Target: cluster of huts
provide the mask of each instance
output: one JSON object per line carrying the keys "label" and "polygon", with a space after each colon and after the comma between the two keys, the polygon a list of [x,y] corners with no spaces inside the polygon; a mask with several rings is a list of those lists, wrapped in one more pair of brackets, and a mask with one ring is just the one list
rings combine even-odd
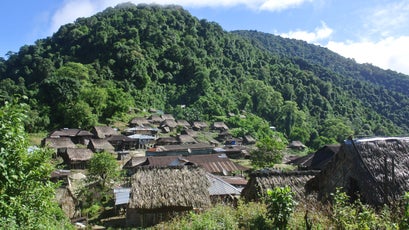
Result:
{"label": "cluster of huts", "polygon": [[[76,201],[71,184],[73,172],[81,175],[82,170],[86,169],[89,161],[94,154],[103,151],[112,153],[118,159],[118,166],[125,170],[129,180],[125,183],[116,185],[114,192],[116,210],[126,209],[127,217],[127,224],[131,226],[148,226],[171,217],[176,213],[186,211],[203,209],[216,202],[235,203],[247,181],[244,177],[244,173],[248,168],[233,162],[230,158],[244,158],[249,156],[249,146],[256,142],[249,135],[242,138],[233,138],[228,132],[229,128],[222,122],[215,122],[211,124],[204,122],[175,121],[171,115],[163,114],[162,116],[154,115],[148,118],[138,117],[131,120],[126,128],[120,130],[106,126],[96,126],[89,130],[66,128],[53,131],[42,141],[42,145],[55,149],[55,157],[62,159],[65,169],[53,172],[52,180],[64,180],[63,186],[57,190],[57,197],[66,214],[71,218],[78,217],[79,213],[76,209]],[[212,133],[211,137],[216,137],[200,143],[197,137],[201,132]],[[200,197],[200,201],[189,196]]]}
{"label": "cluster of huts", "polygon": [[[88,159],[93,152],[101,151],[97,142],[107,141],[113,154],[118,154],[118,159],[124,156],[119,153],[136,148],[145,148],[146,154],[142,156],[131,156],[122,166],[130,179],[130,183],[114,188],[115,206],[126,210],[126,225],[140,227],[151,226],[181,213],[203,210],[218,202],[233,203],[240,197],[248,201],[260,200],[267,190],[279,186],[290,186],[295,195],[295,199],[302,200],[311,194],[319,200],[328,200],[337,188],[343,188],[352,198],[359,197],[365,202],[376,205],[385,204],[397,199],[408,189],[409,167],[408,153],[409,149],[409,138],[400,137],[348,139],[342,144],[324,146],[314,153],[286,162],[297,166],[297,170],[284,172],[271,169],[265,169],[249,172],[247,168],[235,163],[230,159],[249,156],[244,143],[255,143],[251,138],[235,139],[228,136],[228,127],[220,121],[209,127],[203,123],[192,124],[179,121],[171,122],[169,117],[159,122],[159,117],[155,116],[151,120],[144,118],[136,118],[131,121],[128,128],[121,135],[145,135],[153,137],[152,142],[144,138],[133,143],[117,137],[118,131],[106,127],[102,129],[95,127],[89,132],[78,130],[75,135],[67,136],[67,130],[54,131],[43,142],[52,147],[56,137],[69,144],[69,138],[74,145],[87,146],[89,150],[72,154],[72,148],[56,148],[56,154],[62,156],[71,169],[87,167],[76,161],[82,157]],[[218,140],[200,144],[192,134],[204,129],[218,130]],[[161,133],[172,132],[179,124],[181,134],[174,137],[163,137]],[[65,171],[60,171],[58,178],[63,177]],[[295,143],[297,147],[304,148],[299,143]],[[69,211],[65,211],[73,216],[75,212]],[[158,126],[153,128],[153,119]],[[136,133],[143,129],[145,133]],[[99,133],[98,130],[107,130]]]}

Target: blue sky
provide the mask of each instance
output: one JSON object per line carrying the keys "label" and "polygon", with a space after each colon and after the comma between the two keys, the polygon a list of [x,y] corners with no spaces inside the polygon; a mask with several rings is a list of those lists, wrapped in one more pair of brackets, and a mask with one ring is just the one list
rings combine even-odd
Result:
{"label": "blue sky", "polygon": [[[126,2],[141,3],[174,4],[181,5],[193,15],[201,19],[217,22],[227,31],[243,29],[249,29],[302,40],[325,47],[347,57],[353,58],[360,63],[370,63],[385,69],[391,69],[402,73],[409,74],[409,0],[173,0],[158,0],[152,1],[126,0]],[[15,0],[13,1],[3,1],[0,10],[0,56],[5,58],[8,51],[17,52],[21,46],[34,44],[35,40],[51,36],[61,25],[72,22],[79,17],[88,17],[110,6],[115,6],[123,1],[116,0]]]}

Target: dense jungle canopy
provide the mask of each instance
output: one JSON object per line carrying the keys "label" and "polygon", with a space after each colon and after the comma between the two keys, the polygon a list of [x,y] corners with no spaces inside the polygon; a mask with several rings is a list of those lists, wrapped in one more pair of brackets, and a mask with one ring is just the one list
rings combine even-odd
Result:
{"label": "dense jungle canopy", "polygon": [[34,45],[23,46],[17,53],[9,53],[6,59],[0,59],[0,103],[18,97],[30,106],[26,112],[30,115],[24,124],[29,132],[65,127],[76,127],[87,128],[98,123],[108,124],[116,120],[126,119],[124,114],[145,109],[154,108],[174,114],[176,118],[191,120],[216,120],[228,114],[251,114],[274,126],[289,139],[302,141],[313,147],[345,139],[346,135],[405,135],[409,129],[409,76],[367,64],[357,64],[354,60],[345,58],[327,49],[304,42],[255,31],[238,31],[228,32],[215,22],[200,20],[179,6],[135,5],[127,3],[106,10],[88,18],[79,18],[73,23],[65,25],[50,37],[38,40]]}

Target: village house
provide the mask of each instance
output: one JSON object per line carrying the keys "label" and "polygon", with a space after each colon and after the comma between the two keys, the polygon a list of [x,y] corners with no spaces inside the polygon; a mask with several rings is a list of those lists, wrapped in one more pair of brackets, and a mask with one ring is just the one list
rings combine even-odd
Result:
{"label": "village house", "polygon": [[173,145],[177,145],[179,144],[179,140],[175,137],[171,136],[167,137],[161,137],[157,139],[156,140],[155,146],[162,146]]}
{"label": "village house", "polygon": [[54,149],[55,156],[56,156],[64,152],[68,148],[76,148],[76,146],[69,137],[65,137],[55,138],[48,137],[43,139],[41,145],[44,147],[46,147]]}
{"label": "village house", "polygon": [[105,139],[114,147],[115,151],[125,151],[137,149],[139,145],[139,141],[136,139],[127,137],[127,136],[120,134],[118,135],[113,135],[106,138]]}
{"label": "village house", "polygon": [[185,156],[192,155],[211,154],[213,151],[213,146],[209,144],[201,143],[195,143],[197,144],[176,145],[169,145],[157,146],[153,148],[148,149],[146,152],[146,156],[158,156],[177,155],[175,156],[181,155]]}
{"label": "village house", "polygon": [[158,125],[156,126],[160,125],[160,124],[163,120],[160,115],[156,114],[152,114],[148,119],[149,122],[154,125]]}
{"label": "village house", "polygon": [[373,138],[349,139],[345,141],[329,163],[317,176],[306,185],[309,192],[318,192],[318,200],[325,200],[331,199],[331,194],[336,192],[336,188],[342,188],[348,195],[354,199],[359,198],[364,202],[369,204],[378,205],[387,204],[400,199],[405,192],[409,191],[409,159],[408,155],[409,143],[409,137],[378,137]]}
{"label": "village house", "polygon": [[314,153],[309,154],[305,156],[295,158],[286,163],[297,166],[299,170],[320,170],[324,169],[329,162],[333,157],[339,150],[341,145],[339,144],[335,144],[331,145],[326,145],[321,148]]}
{"label": "village house", "polygon": [[151,123],[149,122],[147,118],[143,117],[136,117],[130,120],[132,121],[129,121],[128,126],[131,127],[141,127],[150,126]]}
{"label": "village house", "polygon": [[194,211],[204,210],[209,207],[211,203],[208,188],[210,184],[203,169],[191,166],[185,167],[147,168],[143,167],[138,169],[135,174],[131,177],[131,191],[129,203],[126,213],[126,222],[128,227],[139,227],[143,228],[152,226],[162,221],[168,220],[178,215]]}
{"label": "village house", "polygon": [[94,152],[100,152],[105,151],[111,153],[115,153],[115,149],[109,141],[105,139],[91,139],[88,145],[88,148],[92,150]]}
{"label": "village house", "polygon": [[200,121],[194,121],[192,125],[192,129],[196,131],[200,131],[204,130],[208,128],[208,124],[206,122]]}
{"label": "village house", "polygon": [[188,135],[193,137],[197,137],[198,132],[191,129],[185,129],[181,131],[181,134],[186,135]]}
{"label": "village house", "polygon": [[240,198],[241,190],[230,184],[221,178],[212,174],[206,172],[206,176],[210,183],[210,187],[208,188],[210,197],[212,204],[220,203],[227,204],[237,204],[238,199]]}
{"label": "village house", "polygon": [[306,147],[302,142],[298,141],[292,141],[288,144],[287,148],[297,150],[302,150],[306,148]]}
{"label": "village house", "polygon": [[189,122],[185,120],[177,120],[177,124],[179,128],[180,127],[184,129],[188,129],[192,127],[191,126]]}
{"label": "village house", "polygon": [[229,159],[226,155],[220,154],[208,154],[204,155],[194,155],[184,156],[180,155],[158,156],[136,157],[131,158],[124,166],[124,169],[128,170],[128,174],[133,174],[137,168],[144,166],[157,167],[176,166],[195,165],[201,167],[210,173],[220,175],[231,175],[235,173],[242,175],[244,171],[248,171],[248,168],[235,163]]}
{"label": "village house", "polygon": [[228,126],[223,122],[214,122],[211,127],[212,130],[216,130],[220,132],[223,132],[229,130]]}
{"label": "village house", "polygon": [[177,136],[178,144],[184,145],[185,144],[194,144],[198,143],[192,136],[188,135],[187,135],[182,134]]}
{"label": "village house", "polygon": [[176,129],[177,125],[178,126],[177,122],[173,119],[174,120],[170,119],[165,119],[167,120],[163,120],[160,124],[160,126],[159,126],[163,133],[167,133],[171,132]]}
{"label": "village house", "polygon": [[249,151],[250,151],[246,146],[236,145],[225,145],[225,146],[214,148],[214,153],[224,154],[228,156],[229,158],[234,159],[246,159],[250,158],[250,154]]}
{"label": "village house", "polygon": [[256,138],[255,140],[252,136],[248,135],[244,135],[246,136],[243,136],[243,144],[246,145],[252,145],[256,143]]}
{"label": "village house", "polygon": [[93,152],[89,149],[81,148],[67,148],[64,152],[59,155],[64,159],[64,164],[66,164],[68,168],[73,169],[84,169],[86,168],[89,161],[92,157],[93,156]]}
{"label": "village house", "polygon": [[95,138],[103,139],[110,136],[115,135],[119,135],[119,132],[115,129],[111,127],[107,126],[94,126],[91,130],[91,134],[92,132]]}
{"label": "village house", "polygon": [[158,128],[143,126],[145,127],[141,127],[137,126],[139,127],[134,127],[128,128],[123,131],[123,134],[127,136],[136,134],[147,135],[153,136],[156,137],[156,133],[157,134],[159,130]]}
{"label": "village house", "polygon": [[136,140],[138,145],[137,148],[138,149],[146,149],[150,148],[154,146],[156,142],[155,143],[155,138],[154,136],[139,134],[134,134],[127,137]]}
{"label": "village house", "polygon": [[289,186],[295,195],[295,199],[299,201],[306,197],[306,193],[305,186],[308,181],[313,178],[317,175],[318,171],[290,171],[286,172],[267,169],[258,170],[250,174],[250,178],[247,184],[242,191],[241,196],[247,201],[259,201],[267,194],[267,190],[276,187],[280,187]]}
{"label": "village house", "polygon": [[162,114],[161,116],[162,120],[171,120],[175,121],[175,117],[174,119],[173,115],[169,114]]}

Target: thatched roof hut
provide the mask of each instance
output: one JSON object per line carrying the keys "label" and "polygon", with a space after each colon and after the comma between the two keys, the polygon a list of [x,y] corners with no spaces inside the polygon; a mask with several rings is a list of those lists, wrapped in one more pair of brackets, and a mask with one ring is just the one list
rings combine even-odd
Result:
{"label": "thatched roof hut", "polygon": [[176,121],[174,120],[168,119],[161,121],[160,127],[162,130],[162,132],[169,132],[176,128],[178,125]]}
{"label": "thatched roof hut", "polygon": [[301,150],[307,147],[300,141],[291,141],[287,147],[287,148]]}
{"label": "thatched roof hut", "polygon": [[76,146],[69,137],[62,137],[60,138],[44,138],[42,141],[42,146],[56,149],[67,148],[75,148]]}
{"label": "thatched roof hut", "polygon": [[178,135],[177,138],[179,142],[179,144],[193,144],[198,143],[192,136],[184,134],[180,134],[182,135]]}
{"label": "thatched roof hut", "polygon": [[178,126],[186,128],[190,128],[191,126],[191,125],[188,121],[184,120],[177,120],[177,122]]}
{"label": "thatched roof hut", "polygon": [[340,144],[333,144],[331,145],[326,145],[319,149],[314,153],[309,154],[305,156],[295,158],[288,162],[286,163],[289,164],[296,165],[299,169],[318,170],[323,170],[333,157],[339,150],[341,146]]}
{"label": "thatched roof hut", "polygon": [[223,122],[214,122],[211,127],[211,129],[215,130],[224,131],[229,130],[228,126]]}
{"label": "thatched roof hut", "polygon": [[50,137],[54,138],[67,137],[73,137],[77,136],[78,132],[80,132],[80,129],[67,128],[63,128],[65,129],[56,130],[50,133],[49,136]]}
{"label": "thatched roof hut", "polygon": [[130,120],[132,121],[129,122],[129,126],[132,127],[140,127],[149,126],[150,124],[150,123],[147,118],[143,117],[136,117]]}
{"label": "thatched roof hut", "polygon": [[158,144],[155,148],[151,148],[146,151],[146,155],[149,156],[159,156],[176,155],[174,156],[182,155],[186,156],[191,155],[211,154],[213,150],[213,146],[208,144],[202,143],[195,143],[197,144],[193,144],[175,145],[177,144],[170,145],[166,145],[158,146]]}
{"label": "thatched roof hut", "polygon": [[119,135],[119,132],[115,129],[111,127],[107,126],[94,126],[91,131],[94,135],[96,137],[101,139],[114,135]]}
{"label": "thatched roof hut", "polygon": [[318,189],[318,198],[324,200],[330,198],[330,194],[336,191],[336,187],[342,187],[352,198],[356,198],[358,194],[362,201],[370,204],[379,205],[388,203],[399,198],[404,192],[409,191],[409,138],[388,137],[390,138],[372,138],[358,139],[354,140],[350,139],[346,140],[338,152],[324,170],[312,181],[308,184],[309,190]]}
{"label": "thatched roof hut", "polygon": [[206,129],[208,126],[209,125],[205,122],[200,121],[196,121],[194,122],[193,122],[192,126],[193,130],[197,130],[195,131]]}
{"label": "thatched roof hut", "polygon": [[67,148],[65,152],[61,154],[65,164],[69,166],[72,169],[82,169],[86,168],[86,165],[88,161],[92,158],[93,154],[93,153],[90,149],[80,148]]}
{"label": "thatched roof hut", "polygon": [[162,119],[160,115],[156,114],[152,114],[149,118],[150,119],[148,119],[150,123],[155,124],[159,124],[165,119]]}
{"label": "thatched roof hut", "polygon": [[198,132],[191,129],[185,129],[181,131],[181,134],[188,135],[193,137],[197,137]]}
{"label": "thatched roof hut", "polygon": [[131,178],[131,184],[132,184],[130,201],[128,206],[126,219],[128,226],[145,227],[154,225],[162,221],[167,220],[181,212],[187,212],[192,210],[203,209],[210,206],[210,201],[208,188],[210,185],[203,169],[192,167],[152,168],[140,168]]}
{"label": "thatched roof hut", "polygon": [[91,139],[88,145],[88,148],[92,150],[94,152],[100,152],[104,151],[108,152],[113,153],[115,152],[115,148],[108,140],[104,139]]}
{"label": "thatched roof hut", "polygon": [[173,136],[169,137],[161,137],[156,140],[156,144],[157,146],[166,145],[175,145],[179,144],[179,140],[175,137],[171,137]]}
{"label": "thatched roof hut", "polygon": [[135,172],[134,168],[135,169],[144,166],[158,167],[175,166],[195,165],[201,167],[210,173],[222,175],[227,175],[233,172],[238,172],[247,171],[248,168],[234,162],[229,159],[226,155],[222,154],[206,154],[204,155],[195,155],[185,156],[179,155],[177,156],[173,155],[167,156],[151,156],[140,158],[142,157],[133,157],[125,164],[124,168],[128,169],[130,173]]}
{"label": "thatched roof hut", "polygon": [[162,114],[161,116],[162,120],[171,120],[175,121],[175,119],[172,114]]}
{"label": "thatched roof hut", "polygon": [[243,138],[243,143],[249,145],[254,144],[256,143],[256,139],[249,135],[245,135]]}
{"label": "thatched roof hut", "polygon": [[271,170],[267,169],[263,169],[254,172],[250,174],[250,178],[247,184],[243,190],[241,194],[247,201],[258,200],[264,196],[265,196],[268,189],[272,189],[275,187],[280,187],[289,186],[294,193],[297,200],[300,200],[304,198],[306,193],[304,187],[307,182],[315,176],[319,172],[315,171],[292,171],[284,172]]}

